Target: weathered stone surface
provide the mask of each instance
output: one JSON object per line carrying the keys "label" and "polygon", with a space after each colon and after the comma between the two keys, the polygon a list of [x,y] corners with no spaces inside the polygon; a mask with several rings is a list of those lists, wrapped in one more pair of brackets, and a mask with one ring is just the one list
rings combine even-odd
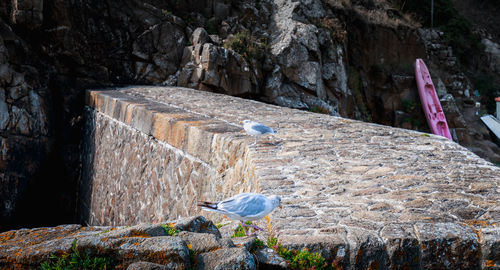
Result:
{"label": "weathered stone surface", "polygon": [[476,233],[469,227],[462,225],[450,223],[429,223],[423,224],[419,223],[415,225],[415,231],[420,241],[422,267],[427,269],[450,268],[456,268],[467,269],[480,268],[481,264],[480,260],[481,256],[480,244]]}
{"label": "weathered stone surface", "polygon": [[133,263],[128,266],[127,270],[165,270],[176,269],[174,268],[159,264],[147,262],[135,262],[137,263]]}
{"label": "weathered stone surface", "polygon": [[271,248],[262,248],[257,250],[256,249],[255,255],[258,262],[259,268],[259,269],[264,268],[269,268],[280,269],[278,268],[286,269],[287,267],[287,262],[281,257]]}
{"label": "weathered stone surface", "polygon": [[481,40],[481,42],[485,47],[485,51],[488,57],[488,61],[490,66],[490,70],[491,70],[497,73],[497,74],[500,73],[500,45],[491,40],[485,38]]}
{"label": "weathered stone surface", "polygon": [[193,32],[191,39],[194,46],[199,45],[197,44],[203,45],[208,42],[211,42],[211,40],[208,34],[205,29],[200,27],[201,28],[196,28]]}
{"label": "weathered stone surface", "polygon": [[188,87],[201,89],[209,91],[214,91],[237,96],[247,96],[257,93],[257,78],[251,67],[243,57],[235,52],[208,42],[210,38],[202,34],[204,30],[202,29],[193,33],[193,42],[198,42],[192,46],[186,47],[182,59],[183,67],[179,76],[178,85]]}
{"label": "weathered stone surface", "polygon": [[219,231],[212,221],[208,220],[203,216],[197,216],[195,217],[191,217],[184,219],[182,219],[176,222],[175,227],[179,229],[179,230],[198,233],[213,234],[216,238],[221,238],[221,235]]}
{"label": "weathered stone surface", "polygon": [[[255,269],[255,263],[252,256],[245,250],[234,246],[229,238],[223,239],[218,237],[209,230],[203,229],[206,233],[186,231],[182,231],[176,236],[168,236],[160,224],[140,224],[142,225],[119,227],[83,227],[79,225],[67,225],[49,228],[25,229],[0,233],[0,269],[39,269],[42,262],[48,261],[53,255],[60,256],[74,252],[73,244],[80,253],[109,259],[109,268],[116,269],[187,269],[192,266],[198,269],[211,269],[220,258],[214,256],[214,254],[224,255],[233,254],[222,264],[226,267],[241,265],[245,269]],[[199,268],[192,254],[198,254],[202,260]],[[203,217],[190,217],[189,220],[203,220],[209,222]],[[171,223],[180,224],[182,220],[176,220]],[[223,253],[212,253],[219,250]],[[209,268],[203,268],[204,263]]]}
{"label": "weathered stone surface", "polygon": [[[248,250],[253,250],[255,246],[256,236],[248,236],[244,237],[237,237],[233,238],[233,243],[238,247],[244,247]],[[231,237],[237,227],[235,228],[234,228],[231,226],[225,226],[231,228],[227,237]]]}
{"label": "weathered stone surface", "polygon": [[210,252],[201,254],[196,257],[197,265],[200,269],[221,269],[219,270],[228,269],[258,269],[253,255],[243,248],[225,248]]}
{"label": "weathered stone surface", "polygon": [[[222,248],[224,244],[221,242],[220,238],[216,238],[215,235],[206,233],[196,233],[184,231],[179,233],[178,237],[182,239],[188,244],[192,244],[192,250],[197,253],[201,253],[208,252]],[[224,247],[228,248],[231,246],[226,246]],[[232,246],[234,247],[234,243]]]}
{"label": "weathered stone surface", "polygon": [[5,90],[3,89],[4,88],[0,89],[0,130],[4,130],[6,128],[9,121],[9,114],[7,105],[6,100]]}
{"label": "weathered stone surface", "polygon": [[[498,237],[498,212],[500,169],[445,138],[412,131],[368,124],[346,119],[282,108],[242,99],[181,88],[137,87],[114,91],[89,93],[88,102],[98,119],[108,119],[107,128],[95,126],[95,133],[102,138],[109,131],[126,128],[139,136],[133,106],[147,108],[164,116],[162,131],[177,134],[175,139],[154,131],[148,137],[154,137],[158,145],[156,149],[178,147],[175,152],[192,160],[200,159],[222,179],[222,185],[213,184],[206,178],[196,185],[210,183],[203,192],[187,195],[178,195],[183,205],[203,200],[213,201],[249,190],[282,196],[284,208],[271,213],[271,229],[287,248],[299,250],[305,248],[320,253],[330,261],[335,260],[347,269],[377,267],[419,268],[424,267],[472,268],[497,261],[496,247],[500,241]],[[250,115],[252,119],[265,123],[278,130],[278,135],[254,146],[247,146],[254,141],[243,133],[238,123]],[[103,174],[96,174],[94,180],[96,191],[108,194],[109,184],[118,181]],[[186,147],[191,141],[206,136],[211,139],[197,147]],[[105,143],[113,154],[126,145],[122,144]],[[174,208],[165,204],[164,208],[158,207],[158,213],[172,213]],[[95,164],[102,163],[103,156],[97,150],[94,154]],[[103,222],[116,222],[120,209]],[[149,217],[139,213],[140,217],[131,222],[147,222]],[[193,174],[196,167],[187,166],[184,175]],[[110,115],[129,124],[125,125],[105,115]],[[152,156],[145,150],[141,150],[141,156]],[[480,231],[487,232],[487,237],[479,238]],[[211,154],[195,151],[200,147]],[[193,206],[188,213],[197,213],[197,209]],[[267,224],[259,220],[258,225],[265,228]],[[168,220],[170,214],[164,214],[161,219]],[[221,215],[211,215],[216,220],[220,220]],[[176,161],[170,158],[165,164]],[[171,186],[183,185],[181,181]],[[241,189],[243,183],[249,189]],[[203,101],[211,100],[210,106]],[[106,168],[116,167],[109,164]]]}

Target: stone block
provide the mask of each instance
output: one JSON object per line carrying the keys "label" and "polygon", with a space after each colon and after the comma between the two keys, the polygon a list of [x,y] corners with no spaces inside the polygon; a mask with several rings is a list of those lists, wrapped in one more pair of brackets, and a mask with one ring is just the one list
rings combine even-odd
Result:
{"label": "stone block", "polygon": [[463,269],[480,268],[481,249],[476,233],[470,228],[461,224],[451,223],[419,223],[415,225],[415,231],[419,241],[421,252],[421,263],[423,268],[428,269],[450,268],[455,269]]}
{"label": "stone block", "polygon": [[385,244],[388,255],[389,268],[396,269],[421,269],[420,258],[420,249],[418,240],[414,232],[413,226],[410,224],[390,224],[381,229],[380,236]]}
{"label": "stone block", "polygon": [[258,269],[253,255],[243,248],[225,248],[206,253],[204,253],[197,256],[196,259],[198,263],[197,266],[200,269],[233,269],[233,267],[237,265],[239,269],[243,269],[247,270],[252,269]]}
{"label": "stone block", "polygon": [[481,267],[484,269],[496,269],[500,268],[500,227],[497,225],[493,225],[486,224],[484,228],[476,229],[476,233],[480,236],[481,242],[481,247],[482,263]]}

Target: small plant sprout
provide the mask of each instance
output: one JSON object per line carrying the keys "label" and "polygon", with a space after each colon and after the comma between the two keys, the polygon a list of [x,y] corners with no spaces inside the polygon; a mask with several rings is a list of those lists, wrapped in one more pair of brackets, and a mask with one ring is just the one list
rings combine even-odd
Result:
{"label": "small plant sprout", "polygon": [[162,224],[161,226],[164,230],[167,235],[170,236],[175,236],[181,231],[175,227],[175,223],[169,223],[166,225],[167,224]]}
{"label": "small plant sprout", "polygon": [[[243,237],[247,236],[247,234],[245,228],[242,227],[244,226],[239,225],[238,226],[235,230],[232,236],[232,238],[239,237]],[[250,221],[248,221],[244,223],[248,225],[252,225],[252,222]]]}
{"label": "small plant sprout", "polygon": [[91,270],[104,269],[112,269],[111,262],[109,258],[91,256],[89,253],[81,254],[77,247],[77,239],[75,238],[72,243],[71,252],[66,252],[60,256],[52,255],[48,261],[43,262],[40,266],[41,269],[46,270],[56,270],[63,269],[67,270],[80,269],[87,269]]}

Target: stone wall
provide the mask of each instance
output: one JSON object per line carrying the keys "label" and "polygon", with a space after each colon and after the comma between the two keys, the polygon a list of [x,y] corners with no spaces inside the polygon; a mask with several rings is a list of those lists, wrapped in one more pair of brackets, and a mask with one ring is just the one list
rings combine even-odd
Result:
{"label": "stone wall", "polygon": [[[338,259],[346,269],[385,268],[435,269],[494,268],[500,266],[500,169],[457,144],[443,137],[291,109],[223,95],[176,87],[133,87],[116,90],[88,92],[86,126],[83,162],[84,175],[81,183],[82,217],[91,225],[116,225],[155,222],[201,213],[194,205],[197,200],[216,200],[245,191],[253,191],[281,195],[284,209],[274,211],[271,216],[272,231],[286,247],[298,249],[305,247],[320,252],[329,260]],[[246,135],[238,124],[246,118],[265,123],[277,129],[277,136],[259,140],[258,145],[252,146],[253,138]],[[217,221],[222,216],[212,215]]]}
{"label": "stone wall", "polygon": [[[253,190],[257,188],[252,164],[242,139],[238,139],[238,127],[172,106],[150,101],[138,99],[117,91],[89,92],[88,103],[94,110],[86,108],[86,123],[83,152],[83,174],[80,186],[80,217],[82,221],[96,225],[122,225],[163,221],[172,217],[184,217],[197,213],[196,200],[201,198],[220,199],[235,193]],[[214,190],[218,193],[218,197],[212,197]],[[239,179],[248,179],[243,183]]]}

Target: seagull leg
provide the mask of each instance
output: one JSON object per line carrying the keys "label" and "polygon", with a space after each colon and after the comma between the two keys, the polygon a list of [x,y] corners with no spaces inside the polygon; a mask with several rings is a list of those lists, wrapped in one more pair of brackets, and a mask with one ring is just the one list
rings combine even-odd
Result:
{"label": "seagull leg", "polygon": [[255,140],[253,144],[251,144],[252,146],[257,144],[257,136],[254,136]]}

